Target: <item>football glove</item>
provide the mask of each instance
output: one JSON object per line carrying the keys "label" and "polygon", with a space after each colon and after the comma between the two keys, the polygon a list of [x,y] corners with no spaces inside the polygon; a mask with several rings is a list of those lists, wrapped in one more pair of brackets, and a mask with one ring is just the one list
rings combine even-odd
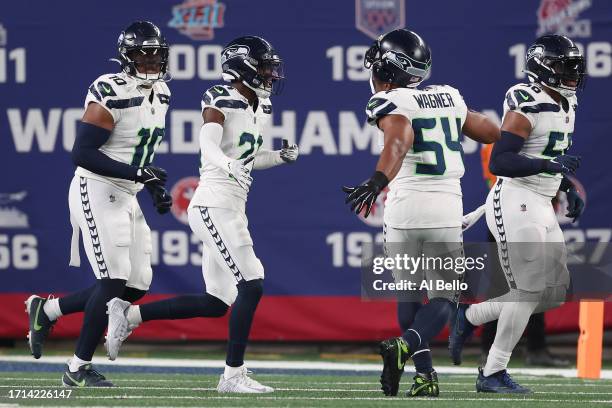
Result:
{"label": "football glove", "polygon": [[228,172],[244,190],[248,192],[250,188],[251,184],[253,180],[250,174],[250,169],[246,166],[254,159],[254,155],[244,160],[232,160],[228,162]]}
{"label": "football glove", "polygon": [[146,167],[138,168],[135,182],[140,183],[147,185],[158,185],[163,186],[167,179],[167,172],[163,169],[158,167],[152,166],[144,166]]}
{"label": "football glove", "polygon": [[546,163],[546,171],[549,172],[554,173],[573,174],[578,168],[580,164],[581,158],[580,156],[564,155],[560,155],[551,160]]}
{"label": "football glove", "polygon": [[297,143],[290,146],[287,139],[282,139],[282,148],[280,151],[280,156],[283,161],[290,164],[295,162],[298,158],[299,154]]}
{"label": "football glove", "polygon": [[172,198],[165,188],[160,185],[145,185],[152,197],[154,206],[159,214],[165,214],[170,211],[172,204]]}
{"label": "football glove", "polygon": [[566,192],[568,204],[566,217],[572,218],[574,220],[571,222],[576,222],[582,214],[584,210],[585,204],[581,197],[579,195],[575,188],[572,188]]}
{"label": "football glove", "polygon": [[377,170],[370,179],[355,187],[348,187],[344,186],[342,189],[347,195],[345,201],[346,205],[350,203],[351,210],[358,214],[365,208],[365,212],[364,216],[366,219],[369,215],[372,207],[381,191],[388,185],[389,181],[385,174]]}

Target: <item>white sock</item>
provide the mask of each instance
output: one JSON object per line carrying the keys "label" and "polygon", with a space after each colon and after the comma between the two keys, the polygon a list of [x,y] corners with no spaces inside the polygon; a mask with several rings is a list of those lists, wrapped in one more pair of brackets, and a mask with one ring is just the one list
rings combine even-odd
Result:
{"label": "white sock", "polygon": [[503,351],[498,349],[493,345],[490,349],[485,366],[482,373],[486,376],[489,376],[500,371],[504,370],[507,366],[511,356],[512,352]]}
{"label": "white sock", "polygon": [[466,317],[469,322],[475,326],[479,326],[485,323],[498,319],[502,310],[503,302],[496,302],[486,301],[484,302],[470,305],[466,311]]}
{"label": "white sock", "polygon": [[140,313],[140,309],[138,305],[131,305],[133,306],[129,306],[127,310],[126,317],[130,325],[138,325],[142,322],[142,318]]}
{"label": "white sock", "polygon": [[63,315],[60,308],[59,303],[59,298],[49,298],[43,306],[43,310],[49,319],[49,320],[54,321]]}
{"label": "white sock", "polygon": [[72,372],[76,372],[82,366],[91,363],[91,361],[86,361],[81,359],[75,355],[73,355],[68,364],[69,366],[69,371]]}
{"label": "white sock", "polygon": [[227,365],[225,367],[224,373],[223,375],[225,379],[229,379],[241,373],[242,373],[244,365],[243,365],[239,367],[231,367]]}

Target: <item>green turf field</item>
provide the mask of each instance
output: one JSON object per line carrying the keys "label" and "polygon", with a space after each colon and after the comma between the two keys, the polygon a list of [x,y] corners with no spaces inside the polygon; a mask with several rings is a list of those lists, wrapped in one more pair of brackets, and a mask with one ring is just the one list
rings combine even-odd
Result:
{"label": "green turf field", "polygon": [[[118,387],[106,389],[75,389],[69,399],[8,399],[9,390],[51,389],[60,391],[65,388],[57,387],[60,380],[60,373],[0,372],[0,404],[14,404],[32,406],[85,406],[90,407],[142,406],[261,407],[382,407],[405,406],[412,403],[414,399],[385,397],[378,389],[379,385],[375,376],[354,375],[336,376],[298,375],[255,375],[256,379],[277,389],[276,393],[257,396],[221,395],[215,391],[218,377],[214,375],[158,374],[115,374],[109,375]],[[490,394],[478,394],[474,392],[474,375],[440,375],[441,396],[436,400],[419,400],[418,407],[565,407],[612,406],[612,380],[582,380],[554,377],[515,376],[516,381],[533,389],[536,393],[526,396],[498,396]],[[408,389],[410,377],[406,376],[402,385],[402,390]]]}

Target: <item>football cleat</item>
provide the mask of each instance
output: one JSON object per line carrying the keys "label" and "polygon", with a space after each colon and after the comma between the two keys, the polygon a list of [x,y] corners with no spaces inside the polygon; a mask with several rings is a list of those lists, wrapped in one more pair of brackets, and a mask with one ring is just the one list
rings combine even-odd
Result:
{"label": "football cleat", "polygon": [[398,393],[400,380],[403,373],[405,364],[409,357],[409,349],[407,344],[401,337],[397,337],[380,342],[379,353],[383,360],[383,370],[380,378],[381,388],[386,396],[396,396]]}
{"label": "football cleat", "polygon": [[115,360],[117,357],[121,346],[136,326],[131,326],[128,321],[126,315],[127,310],[131,303],[118,298],[112,298],[107,304],[108,323],[108,327],[104,345],[110,360]]}
{"label": "football cleat", "polygon": [[454,365],[460,365],[462,361],[461,353],[465,343],[473,333],[476,327],[467,320],[466,311],[469,306],[468,304],[459,304],[457,310],[452,319],[449,340],[449,350]]}
{"label": "football cleat", "polygon": [[91,364],[82,365],[76,372],[71,372],[67,364],[66,370],[62,378],[62,384],[66,387],[114,387],[114,384],[109,381],[101,374],[95,370]]}
{"label": "football cleat", "polygon": [[253,373],[243,366],[240,373],[227,379],[226,379],[222,373],[216,390],[220,393],[270,393],[275,390],[271,387],[263,385],[248,375]]}
{"label": "football cleat", "polygon": [[27,336],[29,345],[31,352],[35,359],[39,359],[41,357],[42,353],[43,344],[56,321],[50,321],[43,309],[43,307],[47,300],[52,298],[51,294],[48,299],[46,299],[32,294],[25,302],[26,308],[29,318],[29,331]]}
{"label": "football cleat", "polygon": [[430,374],[421,373],[417,372],[414,378],[414,382],[411,388],[406,393],[407,397],[439,397],[439,388],[437,374],[434,370]]}
{"label": "football cleat", "polygon": [[514,393],[521,394],[526,394],[533,392],[529,389],[520,385],[513,380],[506,370],[500,371],[489,376],[484,376],[483,369],[479,366],[479,374],[476,383],[476,391],[479,392],[491,393],[514,394]]}

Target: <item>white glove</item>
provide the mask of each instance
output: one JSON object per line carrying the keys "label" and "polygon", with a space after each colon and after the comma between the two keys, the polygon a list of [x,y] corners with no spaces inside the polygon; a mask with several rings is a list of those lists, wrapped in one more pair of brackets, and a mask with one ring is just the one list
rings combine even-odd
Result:
{"label": "white glove", "polygon": [[467,214],[462,217],[462,230],[464,231],[468,229],[474,225],[482,216],[485,212],[485,205],[483,204],[475,210],[474,211]]}
{"label": "white glove", "polygon": [[290,164],[295,162],[298,158],[299,154],[297,143],[289,146],[287,139],[282,139],[282,148],[280,151],[280,158],[285,162]]}
{"label": "white glove", "polygon": [[248,192],[250,188],[251,184],[253,180],[250,174],[250,170],[247,166],[248,163],[254,159],[253,155],[251,157],[245,160],[232,160],[227,163],[228,171],[229,173],[244,190]]}

